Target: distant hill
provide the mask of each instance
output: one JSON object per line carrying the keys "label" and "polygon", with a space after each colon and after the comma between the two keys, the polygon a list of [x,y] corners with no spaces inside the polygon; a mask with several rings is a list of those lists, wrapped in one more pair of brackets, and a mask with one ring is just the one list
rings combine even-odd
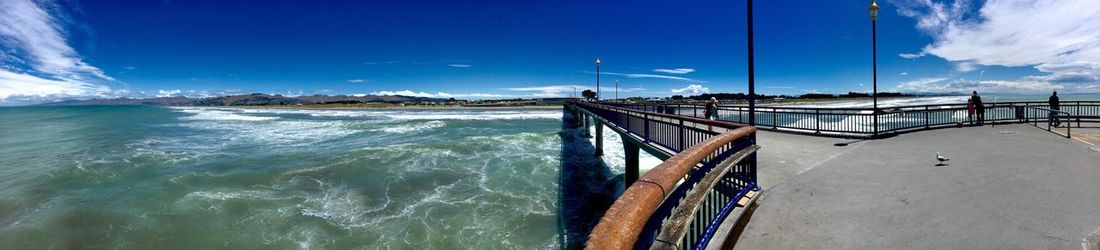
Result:
{"label": "distant hill", "polygon": [[398,103],[421,102],[445,102],[449,99],[404,96],[376,95],[353,96],[341,95],[330,96],[320,95],[290,97],[279,95],[272,95],[255,93],[253,94],[200,98],[176,97],[163,97],[134,99],[130,98],[81,100],[72,100],[41,104],[45,106],[80,106],[103,105],[145,105],[168,106],[225,106],[248,105],[280,105],[313,104],[329,104],[376,103]]}

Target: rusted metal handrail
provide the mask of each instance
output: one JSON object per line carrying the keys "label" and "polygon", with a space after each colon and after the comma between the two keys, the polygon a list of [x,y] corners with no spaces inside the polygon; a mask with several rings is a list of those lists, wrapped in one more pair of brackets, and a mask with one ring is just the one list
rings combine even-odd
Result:
{"label": "rusted metal handrail", "polygon": [[[635,112],[642,115],[690,122],[723,128],[726,132],[716,134],[679,152],[645,174],[625,191],[606,212],[590,235],[587,245],[588,249],[623,249],[634,248],[643,234],[654,220],[663,220],[669,214],[655,214],[660,208],[665,207],[667,202],[680,202],[687,188],[692,187],[713,170],[699,166],[704,164],[712,167],[731,156],[734,152],[750,146],[735,149],[735,145],[754,144],[756,128],[723,121],[714,121],[682,116],[635,110],[591,103],[575,103],[579,107],[601,111],[606,115],[615,115],[607,112],[626,113]],[[755,188],[755,157],[748,160],[741,159],[738,161],[749,161],[753,172],[747,178],[747,187]],[[687,177],[695,182],[685,182],[677,185]],[[727,158],[715,158],[716,154]],[[669,197],[675,193],[680,195],[677,197]]]}
{"label": "rusted metal handrail", "polygon": [[[696,243],[695,248],[705,247],[710,239],[706,237],[699,237],[698,242],[685,236],[699,223],[693,223],[692,219],[697,217],[706,202],[713,199],[714,188],[721,183],[734,166],[738,165],[757,151],[761,147],[753,145],[738,152],[720,163],[696,184],[684,198],[666,222],[664,222],[656,241],[654,247],[659,248],[675,248],[680,249],[690,247],[692,243]],[[722,203],[720,209],[710,209],[709,213],[727,213],[738,200],[732,199]],[[706,236],[713,234],[716,227],[716,223],[703,222],[709,224],[702,234]],[[741,197],[750,190],[746,187],[741,190],[732,190],[738,192],[733,197]],[[723,217],[729,214],[722,214],[715,217]]]}

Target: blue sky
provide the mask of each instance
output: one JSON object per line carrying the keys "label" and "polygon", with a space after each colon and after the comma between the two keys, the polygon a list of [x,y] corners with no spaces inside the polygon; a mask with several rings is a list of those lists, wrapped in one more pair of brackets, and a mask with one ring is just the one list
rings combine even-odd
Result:
{"label": "blue sky", "polygon": [[[472,99],[570,96],[573,88],[594,88],[594,58],[601,58],[605,96],[612,97],[614,81],[619,80],[620,96],[663,96],[709,92],[742,92],[746,90],[745,5],[742,1],[268,1],[91,1],[3,0],[0,9],[0,103],[18,104],[67,99],[168,96],[205,96],[255,92],[291,95],[326,94],[395,94]],[[1092,0],[1030,0],[950,1],[902,0],[882,2],[878,26],[879,90],[909,92],[962,92],[974,89],[995,92],[1100,92],[1100,6]],[[755,2],[757,92],[773,94],[868,92],[871,88],[870,20],[866,1],[840,0],[759,1]]]}

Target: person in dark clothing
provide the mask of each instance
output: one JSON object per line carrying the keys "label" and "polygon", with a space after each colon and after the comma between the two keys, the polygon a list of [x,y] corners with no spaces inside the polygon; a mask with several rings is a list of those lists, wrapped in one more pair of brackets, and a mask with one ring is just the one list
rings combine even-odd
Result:
{"label": "person in dark clothing", "polygon": [[985,112],[985,108],[982,101],[980,96],[978,95],[976,91],[973,91],[972,94],[971,101],[975,107],[977,116],[977,122],[978,126],[982,126],[984,125],[985,115],[984,117]]}
{"label": "person in dark clothing", "polygon": [[712,97],[708,103],[706,104],[705,113],[704,112],[705,119],[718,120],[718,114],[717,116],[718,108],[718,104],[716,98]]}
{"label": "person in dark clothing", "polygon": [[[1049,103],[1049,108],[1053,110],[1060,110],[1060,105],[1058,96],[1056,91],[1055,90],[1050,98],[1049,96],[1048,105]],[[1050,114],[1049,121],[1050,125],[1056,127],[1060,125],[1060,121],[1056,118],[1057,112],[1051,111]]]}

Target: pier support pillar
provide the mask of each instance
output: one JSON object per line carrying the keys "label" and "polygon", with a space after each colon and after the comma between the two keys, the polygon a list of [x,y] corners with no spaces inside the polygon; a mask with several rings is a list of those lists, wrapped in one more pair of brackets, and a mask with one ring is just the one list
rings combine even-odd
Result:
{"label": "pier support pillar", "polygon": [[598,156],[602,156],[603,154],[603,125],[601,120],[597,119],[594,118],[593,120],[595,124],[596,137],[595,138],[595,155]]}
{"label": "pier support pillar", "polygon": [[584,135],[587,139],[592,137],[590,130],[591,125],[591,121],[588,119],[591,119],[591,116],[582,113],[582,117],[584,130]]}
{"label": "pier support pillar", "polygon": [[639,146],[632,143],[626,138],[623,138],[624,148],[624,155],[625,165],[624,163],[625,172],[624,176],[625,186],[628,187],[632,185],[639,177],[639,156],[640,150]]}

